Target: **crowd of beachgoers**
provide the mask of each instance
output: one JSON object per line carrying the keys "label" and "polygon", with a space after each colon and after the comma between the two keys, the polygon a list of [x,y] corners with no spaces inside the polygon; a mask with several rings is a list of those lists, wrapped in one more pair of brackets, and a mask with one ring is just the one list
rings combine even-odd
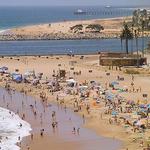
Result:
{"label": "crowd of beachgoers", "polygon": [[[94,79],[88,79],[84,78],[83,70],[81,68],[77,71],[74,70],[75,66],[70,66],[72,71],[72,77],[67,69],[61,69],[62,64],[58,63],[59,69],[55,68],[52,69],[52,74],[48,74],[46,75],[42,72],[32,70],[25,72],[20,72],[19,68],[15,69],[13,73],[10,71],[8,66],[4,66],[0,68],[1,78],[1,86],[5,87],[8,90],[17,90],[25,94],[35,96],[40,98],[43,101],[41,102],[46,104],[50,101],[54,101],[55,103],[64,107],[64,108],[71,107],[75,113],[79,113],[82,117],[84,121],[85,117],[92,124],[88,126],[93,126],[95,118],[95,126],[99,122],[101,123],[96,126],[99,128],[110,131],[109,127],[113,129],[110,133],[111,137],[123,140],[128,143],[123,148],[127,150],[130,150],[133,145],[140,150],[150,150],[149,140],[150,142],[149,132],[150,122],[149,118],[150,110],[149,95],[145,93],[142,85],[137,87],[134,75],[130,75],[130,81],[126,80],[124,75],[115,74],[115,78],[111,80],[111,71],[105,72],[104,78],[110,78],[110,81],[103,83],[98,80]],[[53,129],[57,128],[58,124],[56,117],[56,112],[52,112],[52,120],[53,120],[51,125]],[[81,128],[73,128],[72,132],[79,134]],[[140,99],[134,98],[134,94],[140,94],[144,98]],[[36,108],[33,104],[31,107],[35,116],[37,115]],[[74,61],[70,61],[75,58],[67,57],[72,64],[77,63]],[[124,97],[124,95],[133,95],[133,99]],[[121,82],[129,82],[130,86],[123,85]],[[43,136],[44,134],[44,129],[40,129],[40,135]],[[88,72],[89,74],[93,74],[93,70],[91,68]],[[81,81],[77,79],[83,76],[84,80]],[[25,119],[25,115],[22,113],[22,119]],[[34,136],[32,133],[31,138],[32,140]],[[61,58],[57,57],[55,58],[59,60]],[[45,59],[49,59],[49,57],[45,57]],[[105,136],[109,136],[108,132]],[[16,61],[20,61],[20,57],[19,59]],[[8,64],[12,64],[9,61]]]}

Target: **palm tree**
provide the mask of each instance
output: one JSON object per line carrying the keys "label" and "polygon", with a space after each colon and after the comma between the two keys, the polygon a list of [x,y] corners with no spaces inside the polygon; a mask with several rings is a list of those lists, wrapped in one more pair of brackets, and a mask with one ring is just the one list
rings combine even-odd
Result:
{"label": "palm tree", "polygon": [[125,40],[126,52],[128,55],[129,53],[129,51],[128,48],[129,50],[128,45],[128,41],[132,39],[133,39],[133,34],[131,30],[129,28],[127,23],[124,23],[123,25],[123,29],[121,34],[120,37],[120,38]]}
{"label": "palm tree", "polygon": [[121,51],[123,51],[123,40],[121,36],[120,37],[121,47]]}
{"label": "palm tree", "polygon": [[[132,37],[131,44],[131,54],[133,54],[133,41],[134,39]],[[133,36],[134,34],[134,23],[132,23],[132,27],[131,28]]]}
{"label": "palm tree", "polygon": [[138,34],[139,34],[138,30],[133,31],[135,32],[135,36],[136,44],[137,58],[137,67],[139,67],[139,56],[138,43]]}
{"label": "palm tree", "polygon": [[145,25],[145,21],[143,20],[141,25],[142,31],[142,55],[144,58],[144,31]]}

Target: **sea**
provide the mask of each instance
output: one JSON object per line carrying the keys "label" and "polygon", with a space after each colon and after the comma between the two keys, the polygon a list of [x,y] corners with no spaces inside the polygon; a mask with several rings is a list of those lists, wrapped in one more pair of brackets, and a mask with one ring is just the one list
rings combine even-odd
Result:
{"label": "sea", "polygon": [[[123,17],[130,16],[137,7],[116,7],[94,6],[67,6],[35,7],[8,7],[0,6],[0,33],[8,29],[22,26],[39,24],[57,22],[67,20],[65,21],[72,20],[77,20],[98,19],[106,18]],[[115,51],[119,52],[121,51],[125,52],[125,47],[121,48],[120,39],[100,39],[98,40],[64,40],[54,41],[56,40],[42,41],[0,41],[0,55],[40,55],[63,54],[67,54],[72,51],[74,54],[91,54],[96,53],[100,51]],[[87,12],[86,15],[76,15],[73,13],[79,10]],[[135,45],[135,41],[133,41],[133,44],[129,44],[131,50],[135,51],[138,49]],[[143,47],[142,39],[139,39],[138,48],[140,51]],[[144,48],[147,48],[149,38],[144,38]]]}
{"label": "sea", "polygon": [[[65,21],[72,20],[82,20],[104,18],[109,18],[126,16],[130,16],[132,13],[134,9],[135,8],[126,7],[128,8],[122,7],[110,7],[110,8],[99,6],[53,6],[45,7],[47,6],[39,7],[20,7],[7,7],[1,6],[0,9],[0,29],[7,29],[20,26],[37,24],[48,23],[57,22],[67,20]],[[81,10],[87,12],[86,15],[76,15],[73,13],[79,10]]]}
{"label": "sea", "polygon": [[3,150],[18,150],[21,148],[16,145],[16,144],[21,141],[23,137],[30,135],[31,128],[30,124],[22,120],[18,115],[7,109],[0,107],[0,149]]}

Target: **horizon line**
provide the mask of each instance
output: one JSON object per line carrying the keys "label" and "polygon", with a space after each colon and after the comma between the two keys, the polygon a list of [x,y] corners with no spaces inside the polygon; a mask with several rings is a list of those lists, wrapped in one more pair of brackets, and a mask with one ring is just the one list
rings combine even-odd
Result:
{"label": "horizon line", "polygon": [[150,5],[139,5],[141,4],[137,5],[102,5],[94,4],[90,5],[89,3],[89,5],[85,4],[85,5],[84,4],[78,5],[74,4],[76,5],[69,5],[71,4],[65,5],[60,5],[62,4],[58,5],[57,4],[51,5],[38,5],[40,4],[35,5],[31,5],[25,4],[27,5],[23,5],[17,4],[19,5],[0,5],[0,7],[48,7],[59,6],[57,7],[61,6],[59,7],[63,6],[67,6],[74,7],[72,6],[76,7],[74,6],[95,6],[100,7],[98,6],[103,7],[107,6],[114,7],[150,7]]}

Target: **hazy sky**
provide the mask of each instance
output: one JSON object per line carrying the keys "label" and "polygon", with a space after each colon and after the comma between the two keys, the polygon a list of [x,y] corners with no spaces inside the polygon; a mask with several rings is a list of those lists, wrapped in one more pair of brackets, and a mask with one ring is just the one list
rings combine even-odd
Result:
{"label": "hazy sky", "polygon": [[149,5],[150,7],[150,0],[0,0],[0,6],[5,5],[24,5],[22,6],[28,5],[32,5],[30,6],[37,5],[47,5],[45,6],[49,5],[51,6],[54,5],[135,5],[133,6],[138,5]]}

